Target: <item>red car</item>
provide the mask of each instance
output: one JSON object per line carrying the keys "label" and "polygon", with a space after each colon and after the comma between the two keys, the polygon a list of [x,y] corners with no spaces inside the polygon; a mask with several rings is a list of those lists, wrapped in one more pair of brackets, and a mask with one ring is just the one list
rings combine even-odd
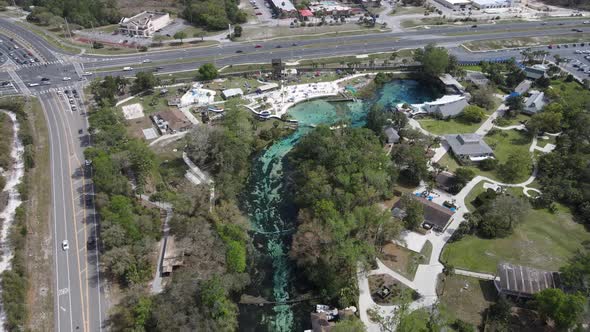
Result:
{"label": "red car", "polygon": [[262,48],[262,46],[260,45],[256,45],[255,48]]}

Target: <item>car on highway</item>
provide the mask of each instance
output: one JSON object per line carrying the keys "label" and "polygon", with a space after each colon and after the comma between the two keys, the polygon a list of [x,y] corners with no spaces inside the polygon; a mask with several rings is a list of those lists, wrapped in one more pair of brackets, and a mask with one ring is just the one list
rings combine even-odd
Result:
{"label": "car on highway", "polygon": [[583,24],[590,24],[590,21],[584,21]]}
{"label": "car on highway", "polygon": [[71,77],[63,77],[63,79],[61,80],[66,81],[70,81],[71,79]]}
{"label": "car on highway", "polygon": [[134,69],[132,67],[126,66],[128,67],[123,67],[123,71],[131,71]]}
{"label": "car on highway", "polygon": [[236,53],[243,53],[243,50],[236,50]]}
{"label": "car on highway", "polygon": [[65,251],[69,249],[69,244],[68,240],[63,240],[62,243],[62,249]]}
{"label": "car on highway", "polygon": [[472,25],[471,28],[476,28],[479,26],[475,25]]}
{"label": "car on highway", "polygon": [[91,72],[87,72],[89,71],[85,72],[81,75],[84,76],[90,76],[94,74]]}
{"label": "car on highway", "polygon": [[262,46],[260,45],[255,45],[255,48],[262,48]]}
{"label": "car on highway", "polygon": [[76,105],[72,105],[71,107],[72,111],[77,111],[77,106]]}
{"label": "car on highway", "polygon": [[145,59],[141,62],[144,63],[151,63],[151,60],[149,59]]}
{"label": "car on highway", "polygon": [[38,83],[29,83],[29,87],[35,87],[41,85]]}
{"label": "car on highway", "polygon": [[282,48],[282,46],[280,45],[278,45],[274,48]]}

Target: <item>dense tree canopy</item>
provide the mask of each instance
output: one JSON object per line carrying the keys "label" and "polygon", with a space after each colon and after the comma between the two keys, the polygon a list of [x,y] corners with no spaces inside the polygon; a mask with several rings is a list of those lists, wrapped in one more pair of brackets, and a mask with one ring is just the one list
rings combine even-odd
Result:
{"label": "dense tree canopy", "polygon": [[298,217],[300,225],[293,239],[291,255],[306,274],[319,288],[325,289],[329,296],[337,295],[340,289],[348,287],[356,270],[356,264],[374,256],[374,247],[391,238],[399,231],[399,224],[394,221],[389,212],[377,208],[374,204],[391,194],[391,187],[396,178],[397,172],[385,154],[376,136],[369,129],[357,128],[333,131],[326,127],[319,127],[301,139],[289,156],[294,169],[294,179],[296,187],[295,200],[301,209]]}
{"label": "dense tree canopy", "polygon": [[423,72],[430,76],[436,77],[446,72],[449,65],[449,55],[447,50],[442,47],[438,47],[433,44],[429,44],[423,49],[417,49],[414,54],[414,59],[419,62],[423,65]]}
{"label": "dense tree canopy", "polygon": [[185,8],[183,12],[183,17],[190,22],[196,25],[205,27],[205,28],[213,30],[223,30],[228,28],[228,24],[245,23],[247,19],[247,14],[238,8],[239,0],[189,0],[185,2]]}
{"label": "dense tree canopy", "polygon": [[556,326],[561,330],[567,330],[577,324],[584,309],[584,307],[587,301],[582,295],[576,294],[566,294],[560,289],[550,288],[537,293],[534,298],[535,306],[542,318],[546,319],[548,318],[554,321]]}
{"label": "dense tree canopy", "polygon": [[19,0],[19,4],[26,8],[31,5],[35,6],[33,11],[26,19],[30,21],[46,25],[52,25],[65,24],[62,18],[66,18],[70,24],[78,24],[89,29],[92,26],[97,26],[118,23],[120,19],[120,15],[117,8],[117,4],[115,0]]}
{"label": "dense tree canopy", "polygon": [[218,77],[218,71],[216,67],[212,64],[210,63],[206,63],[199,67],[198,71],[199,73],[199,78],[202,80],[210,80],[214,79]]}

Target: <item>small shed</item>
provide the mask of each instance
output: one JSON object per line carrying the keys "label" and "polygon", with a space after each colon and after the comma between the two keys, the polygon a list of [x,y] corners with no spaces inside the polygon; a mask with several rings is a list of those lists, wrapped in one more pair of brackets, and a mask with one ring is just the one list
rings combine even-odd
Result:
{"label": "small shed", "polygon": [[389,144],[394,144],[399,142],[400,138],[399,133],[392,127],[388,127],[384,129],[384,134],[386,138],[386,143]]}

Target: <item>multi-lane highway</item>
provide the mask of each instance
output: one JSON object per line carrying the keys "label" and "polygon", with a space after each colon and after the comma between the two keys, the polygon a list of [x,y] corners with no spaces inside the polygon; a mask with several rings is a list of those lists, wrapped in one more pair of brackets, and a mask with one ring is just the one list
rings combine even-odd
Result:
{"label": "multi-lane highway", "polygon": [[[94,211],[93,188],[83,157],[83,149],[88,143],[86,116],[83,111],[73,111],[68,97],[64,92],[54,92],[43,96],[41,100],[45,113],[49,131],[51,147],[50,152],[52,187],[52,222],[55,270],[55,331],[100,331],[104,317],[105,299],[99,273],[97,244],[97,217]],[[78,104],[77,108],[82,107],[79,98],[74,98],[73,104]],[[66,240],[69,248],[63,248]]]}
{"label": "multi-lane highway", "polygon": [[[269,63],[272,58],[280,58],[292,60],[364,53],[382,52],[423,46],[431,42],[451,47],[467,41],[545,35],[571,34],[571,28],[582,25],[582,20],[552,21],[543,26],[538,22],[481,25],[477,28],[465,27],[436,27],[408,32],[395,32],[356,36],[322,37],[304,40],[286,39],[252,42],[226,43],[210,47],[185,48],[120,56],[97,56],[68,54],[45,41],[42,37],[4,18],[0,18],[0,33],[25,45],[40,61],[30,64],[7,63],[0,67],[0,81],[11,81],[10,91],[17,89],[19,93],[39,95],[46,115],[50,133],[52,190],[53,201],[51,218],[55,261],[55,331],[100,331],[108,309],[102,281],[99,274],[98,255],[96,248],[97,220],[93,204],[93,188],[84,163],[83,148],[89,143],[87,133],[88,126],[83,103],[82,86],[85,82],[83,71],[93,72],[91,78],[109,75],[134,75],[136,71],[161,67],[159,73],[193,70],[203,63],[212,62],[219,66],[232,64],[255,63]],[[62,91],[75,88],[81,95],[72,100]],[[133,71],[121,72],[124,66],[135,67]],[[457,52],[462,56],[471,59],[472,54]],[[67,241],[69,248],[63,249],[62,241]],[[72,110],[71,103],[76,106],[77,111]],[[64,77],[72,79],[64,81]]]}

